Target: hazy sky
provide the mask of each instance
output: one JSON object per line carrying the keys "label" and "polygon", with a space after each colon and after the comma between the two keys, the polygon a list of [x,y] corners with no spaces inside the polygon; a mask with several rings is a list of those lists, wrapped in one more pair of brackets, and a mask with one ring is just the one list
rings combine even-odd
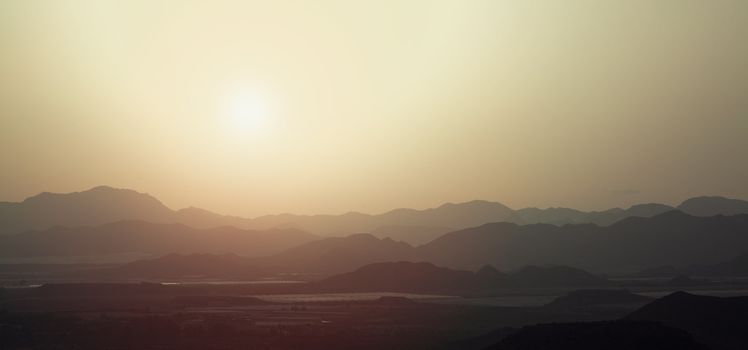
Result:
{"label": "hazy sky", "polygon": [[693,195],[714,194],[748,198],[748,0],[519,1],[320,1],[61,1],[2,0],[0,10],[0,200],[17,201],[42,191],[71,192],[103,184],[151,193],[173,208],[192,205],[230,214],[376,212],[396,207],[430,207],[444,202],[483,199],[500,201],[511,206],[568,206],[593,209],[650,201],[676,203]]}

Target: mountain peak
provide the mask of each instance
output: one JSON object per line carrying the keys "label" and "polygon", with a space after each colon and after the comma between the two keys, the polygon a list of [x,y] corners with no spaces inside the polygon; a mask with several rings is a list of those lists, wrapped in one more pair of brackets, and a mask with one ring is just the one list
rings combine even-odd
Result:
{"label": "mountain peak", "polygon": [[0,232],[14,233],[34,229],[44,229],[55,226],[94,226],[122,220],[140,220],[158,223],[174,222],[174,212],[151,195],[128,189],[119,189],[107,186],[98,186],[85,191],[66,193],[57,193],[43,192],[18,203],[13,203],[5,206],[5,212],[0,212],[0,216],[5,222],[0,228]]}
{"label": "mountain peak", "polygon": [[671,206],[657,203],[646,203],[630,206],[626,211],[629,215],[634,216],[650,217],[656,215],[660,214],[665,212],[674,210],[675,208]]}
{"label": "mountain peak", "polygon": [[369,233],[357,233],[349,235],[346,238],[350,240],[371,241],[380,241],[380,239]]}
{"label": "mountain peak", "polygon": [[96,186],[88,190],[89,191],[105,191],[103,192],[110,191],[125,190],[129,191],[133,191],[135,190],[124,189],[120,189],[105,185],[98,185],[100,186]]}
{"label": "mountain peak", "polygon": [[[118,196],[122,197],[126,196],[146,198],[159,202],[156,198],[146,193],[142,193],[131,189],[122,189],[104,185],[100,185],[83,191],[64,193],[42,192],[36,195],[27,198],[21,203],[31,203],[50,200],[61,199],[82,198],[96,196]],[[109,200],[113,198],[102,198]]]}
{"label": "mountain peak", "polygon": [[471,209],[484,208],[496,208],[510,210],[512,209],[503,204],[498,202],[494,202],[485,200],[472,200],[467,202],[455,203],[449,202],[441,205],[436,209],[461,208],[467,208]]}
{"label": "mountain peak", "polygon": [[702,196],[691,198],[686,200],[676,208],[688,214],[698,216],[731,215],[743,214],[748,213],[748,201],[727,198],[719,196]]}

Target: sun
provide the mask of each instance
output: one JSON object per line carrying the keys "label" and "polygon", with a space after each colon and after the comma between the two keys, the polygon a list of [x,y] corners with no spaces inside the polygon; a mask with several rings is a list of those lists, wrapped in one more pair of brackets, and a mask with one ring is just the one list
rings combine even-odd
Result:
{"label": "sun", "polygon": [[224,117],[226,120],[226,126],[232,131],[244,135],[260,135],[269,132],[274,121],[274,107],[270,96],[262,91],[255,89],[239,89],[228,94],[225,100],[224,111]]}

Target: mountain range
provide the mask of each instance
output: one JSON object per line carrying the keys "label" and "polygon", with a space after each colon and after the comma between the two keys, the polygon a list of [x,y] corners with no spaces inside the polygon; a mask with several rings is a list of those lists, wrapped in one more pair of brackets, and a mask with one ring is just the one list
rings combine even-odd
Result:
{"label": "mountain range", "polygon": [[100,186],[85,191],[61,194],[45,192],[28,198],[21,202],[0,202],[0,234],[9,234],[32,230],[42,230],[57,226],[73,227],[101,225],[119,221],[144,221],[152,223],[179,223],[197,228],[210,228],[224,226],[233,226],[246,229],[246,219],[221,215],[195,208],[188,208],[175,211],[167,207],[151,195],[127,189],[118,189],[106,186]]}
{"label": "mountain range", "polygon": [[520,225],[542,223],[557,225],[589,223],[605,226],[629,217],[649,217],[676,209],[695,216],[731,215],[748,213],[748,201],[718,197],[698,197],[689,199],[676,207],[660,204],[639,204],[626,209],[616,208],[600,211],[587,212],[568,208],[527,208],[515,210],[500,203],[478,200],[462,203],[448,203],[435,208],[421,210],[401,208],[375,215],[352,212],[340,215],[299,215],[289,214],[269,215],[253,218],[222,215],[198,208],[172,210],[151,195],[131,190],[100,186],[85,191],[62,194],[44,192],[20,202],[0,202],[0,234],[16,233],[31,230],[42,230],[55,226],[77,227],[82,226],[97,226],[117,221],[134,220],[156,223],[178,223],[196,228],[210,228],[229,226],[246,229],[263,230],[278,228],[293,228],[319,235],[347,235],[353,233],[371,232],[380,237],[389,237],[415,244],[421,244],[448,232],[495,222],[508,222]]}
{"label": "mountain range", "polygon": [[423,261],[450,268],[475,270],[485,265],[492,265],[504,270],[512,270],[528,265],[554,264],[572,266],[595,272],[636,272],[643,269],[666,265],[682,267],[697,265],[711,265],[725,262],[725,257],[736,256],[748,250],[748,215],[696,217],[675,210],[649,218],[631,217],[609,226],[599,226],[592,224],[572,224],[561,226],[546,224],[519,225],[511,223],[494,223],[448,233],[424,245],[414,246],[388,239],[380,239],[368,234],[359,234],[346,237],[325,238],[300,245],[274,256],[263,258],[267,265],[281,266],[291,271],[302,271],[324,273],[340,273],[372,263],[392,261]]}
{"label": "mountain range", "polygon": [[672,211],[649,218],[637,217],[628,218],[609,226],[599,226],[592,224],[581,224],[558,226],[546,224],[520,225],[509,223],[494,223],[448,233],[418,248],[420,259],[444,266],[473,269],[488,264],[504,269],[511,269],[530,264],[552,263],[577,267],[598,272],[631,272],[653,267],[667,265],[681,266],[717,264],[724,261],[725,257],[736,256],[748,250],[748,215],[697,217],[677,211]]}
{"label": "mountain range", "polygon": [[319,237],[294,229],[277,229],[261,231],[222,227],[210,229],[196,229],[180,224],[158,224],[136,221],[123,221],[92,227],[55,227],[45,230],[0,236],[0,254],[3,258],[23,257],[99,255],[125,253],[144,253],[151,256],[172,253],[232,253],[251,257],[268,272],[283,273],[291,272],[333,274],[346,272],[373,263],[397,261],[422,261],[460,270],[476,270],[485,265],[495,266],[502,270],[514,270],[526,265],[553,264],[571,266],[599,273],[620,272],[629,273],[662,266],[673,266],[680,269],[696,265],[709,266],[725,262],[725,257],[738,256],[748,251],[748,215],[697,217],[676,210],[652,217],[631,217],[608,226],[589,224],[571,224],[560,226],[545,224],[520,225],[512,223],[493,223],[448,233],[426,244],[415,246],[388,238],[378,238],[370,234],[356,234],[343,237]]}
{"label": "mountain range", "polygon": [[[508,223],[495,223],[449,233],[427,244],[416,247],[387,238],[382,239],[366,234],[314,239],[296,231],[279,230],[272,234],[265,232],[254,233],[256,243],[260,238],[290,236],[284,243],[291,246],[284,250],[278,245],[272,246],[280,252],[247,259],[243,265],[268,274],[287,273],[309,273],[325,275],[341,274],[368,266],[382,266],[391,270],[388,274],[405,273],[409,268],[424,267],[426,274],[431,272],[422,265],[410,265],[404,262],[424,262],[452,269],[478,271],[477,275],[489,280],[508,279],[490,266],[496,266],[505,271],[524,269],[524,274],[540,273],[549,269],[539,270],[526,266],[549,264],[571,266],[599,273],[620,272],[634,272],[663,265],[678,266],[674,271],[704,271],[711,275],[729,274],[738,275],[745,274],[745,252],[748,248],[748,215],[697,217],[675,211],[648,218],[630,218],[609,226],[589,224],[556,226],[547,224],[519,225]],[[106,234],[112,229],[104,229],[81,236],[74,229],[71,236],[65,236],[63,231],[55,232],[52,237],[40,238],[38,244],[28,243],[26,249],[59,248],[50,243],[60,239],[73,247],[91,247],[86,245],[97,239],[111,247],[124,247],[127,243],[132,247],[153,252],[170,250],[188,252],[255,253],[270,252],[269,244],[261,246],[253,242],[246,231],[226,227],[224,236],[233,237],[229,244],[218,245],[224,240],[210,240],[211,234],[220,235],[222,231],[191,234],[201,239],[194,241],[180,239],[183,228],[177,225],[149,224],[157,226],[178,227],[167,235],[170,239],[156,241],[157,231],[148,232],[138,231],[145,237],[139,245],[135,245],[136,239],[126,234],[117,235],[114,239]],[[21,251],[18,245],[2,244],[0,249],[9,249],[4,254]],[[235,259],[230,259],[227,270],[234,270]],[[399,269],[386,265],[394,261],[400,261]],[[26,238],[27,233],[4,238]],[[291,244],[301,239],[309,239],[307,243]],[[699,270],[687,269],[692,266],[704,266]],[[574,280],[576,276],[571,272],[566,278]],[[724,256],[739,256],[727,261]],[[556,271],[558,276],[565,271]]]}
{"label": "mountain range", "polygon": [[[724,256],[737,256],[748,251],[748,213],[748,202],[718,197],[702,197],[689,199],[676,208],[658,204],[637,205],[627,209],[613,209],[601,212],[585,212],[564,208],[514,210],[499,203],[476,201],[423,210],[399,209],[378,215],[360,214],[300,216],[288,214],[249,219],[220,215],[196,208],[173,211],[150,195],[128,190],[99,187],[86,191],[67,194],[44,193],[19,203],[0,203],[0,254],[0,258],[56,257],[135,253],[157,256],[172,253],[194,253],[235,254],[254,258],[264,271],[333,274],[347,272],[370,264],[396,261],[427,262],[450,268],[474,271],[488,264],[508,272],[529,265],[555,264],[575,267],[595,272],[631,272],[672,265],[677,269],[695,265],[708,266],[725,262]],[[310,232],[347,232],[345,236],[320,237]],[[381,238],[392,234],[401,239]]]}

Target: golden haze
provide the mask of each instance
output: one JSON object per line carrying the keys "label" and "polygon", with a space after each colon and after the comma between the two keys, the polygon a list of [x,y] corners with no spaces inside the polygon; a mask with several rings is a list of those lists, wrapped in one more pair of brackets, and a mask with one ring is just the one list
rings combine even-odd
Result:
{"label": "golden haze", "polygon": [[[20,200],[41,191],[70,192],[104,184],[152,193],[173,208],[195,205],[230,214],[376,212],[400,206],[423,207],[478,198],[501,201],[513,207],[562,205],[591,209],[650,201],[675,203],[690,196],[708,194],[747,198],[748,150],[748,1],[431,1],[279,1],[257,2],[124,1],[5,1],[0,4],[0,183],[0,200]],[[232,96],[251,91],[232,108]]]}

